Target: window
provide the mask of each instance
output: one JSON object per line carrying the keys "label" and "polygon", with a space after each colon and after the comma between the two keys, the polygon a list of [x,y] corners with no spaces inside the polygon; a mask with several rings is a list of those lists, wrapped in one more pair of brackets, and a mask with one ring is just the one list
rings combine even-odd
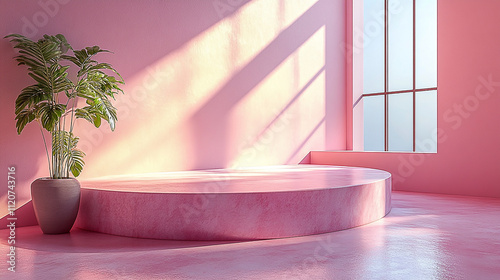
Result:
{"label": "window", "polygon": [[[357,120],[362,122],[363,151],[372,151],[437,152],[437,0],[363,0],[362,33],[363,41],[362,48],[362,92],[354,106],[361,106],[362,117]],[[353,40],[355,40],[357,28],[353,27]]]}

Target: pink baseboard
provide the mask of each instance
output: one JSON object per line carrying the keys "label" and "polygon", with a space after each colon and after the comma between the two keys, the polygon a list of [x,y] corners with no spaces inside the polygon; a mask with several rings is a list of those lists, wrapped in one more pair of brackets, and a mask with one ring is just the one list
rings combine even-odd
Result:
{"label": "pink baseboard", "polygon": [[133,176],[119,176],[83,181],[81,204],[76,226],[83,229],[105,233],[132,237],[182,240],[249,240],[300,236],[335,231],[359,226],[383,218],[391,209],[391,176],[388,172],[364,168],[307,165],[298,166],[280,166],[235,170],[213,170],[148,174]]}

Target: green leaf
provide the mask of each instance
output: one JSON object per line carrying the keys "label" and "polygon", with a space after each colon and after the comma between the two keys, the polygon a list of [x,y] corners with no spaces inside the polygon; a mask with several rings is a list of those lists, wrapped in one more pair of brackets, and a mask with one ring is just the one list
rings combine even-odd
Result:
{"label": "green leaf", "polygon": [[[17,34],[12,34],[5,37],[9,39],[19,54],[14,58],[20,65],[27,65],[28,74],[36,83],[23,89],[16,100],[16,124],[17,132],[21,133],[25,126],[34,120],[40,121],[41,126],[52,133],[52,153],[54,157],[51,175],[57,177],[69,176],[70,171],[76,178],[83,169],[84,163],[83,159],[85,155],[82,151],[77,149],[78,138],[70,132],[57,130],[63,128],[61,121],[62,116],[68,117],[71,111],[67,112],[66,104],[59,104],[59,94],[65,93],[66,97],[60,102],[71,104],[75,112],[70,118],[85,119],[97,127],[101,126],[103,119],[109,123],[111,130],[114,130],[117,119],[116,109],[110,101],[118,93],[123,92],[119,85],[125,83],[119,73],[109,63],[100,63],[92,59],[95,54],[109,51],[102,49],[98,46],[93,46],[78,50],[74,50],[63,35],[59,34],[54,36],[45,35],[37,41],[33,41],[25,36]],[[69,79],[68,71],[71,67],[67,65],[77,65],[77,85]],[[84,98],[88,105],[82,108],[77,108],[77,97]],[[112,71],[114,76],[108,75]]]}
{"label": "green leaf", "polygon": [[62,52],[65,53],[69,50],[73,48],[71,46],[67,41],[67,40],[64,35],[60,34],[58,34],[54,36],[60,43],[60,47]]}
{"label": "green leaf", "polygon": [[59,120],[66,109],[66,105],[62,104],[54,104],[49,102],[38,103],[36,109],[36,113],[40,118],[42,127],[49,131],[54,131],[54,129]]}
{"label": "green leaf", "polygon": [[101,117],[98,115],[94,115],[93,117],[93,121],[94,125],[96,128],[100,127],[101,123]]}
{"label": "green leaf", "polygon": [[86,107],[76,109],[75,112],[75,116],[77,119],[80,118],[84,119],[92,123],[93,123],[93,115],[90,111],[91,107],[90,106],[86,106]]}
{"label": "green leaf", "polygon": [[17,133],[20,134],[26,125],[34,120],[36,116],[33,109],[24,109],[16,115],[16,123]]}
{"label": "green leaf", "polygon": [[60,67],[59,64],[55,71],[55,77],[62,77],[62,76],[66,77],[68,73],[67,74],[67,70],[68,70],[70,66],[66,66]]}
{"label": "green leaf", "polygon": [[95,100],[94,98],[94,103],[95,109],[96,107],[98,111],[100,116],[108,122],[112,131],[114,131],[117,118],[116,108],[114,107],[108,99],[102,98],[96,98]]}
{"label": "green leaf", "polygon": [[45,66],[39,61],[34,59],[25,51],[24,50],[20,50],[19,53],[23,54],[27,54],[25,55],[20,55],[15,57],[16,61],[18,61],[18,65],[26,65],[31,68],[35,69]]}
{"label": "green leaf", "polygon": [[103,52],[109,52],[111,51],[100,49],[100,47],[98,46],[95,46],[91,47],[87,47],[86,50],[89,56],[92,56],[98,53]]}
{"label": "green leaf", "polygon": [[88,57],[87,53],[85,49],[81,50],[78,50],[73,52],[75,56],[78,60],[80,64],[80,66],[82,66],[87,58]]}
{"label": "green leaf", "polygon": [[51,89],[51,86],[50,81],[44,80],[48,77],[41,76],[36,73],[28,73],[28,75],[32,77],[37,83],[39,83],[41,88]]}
{"label": "green leaf", "polygon": [[83,159],[85,155],[86,154],[82,151],[77,149],[72,149],[68,155],[68,163],[70,170],[74,177],[78,177],[82,171],[85,163]]}
{"label": "green leaf", "polygon": [[77,96],[84,98],[88,100],[92,100],[96,98],[95,92],[89,89],[89,85],[84,81],[82,81],[77,87]]}
{"label": "green leaf", "polygon": [[31,107],[40,102],[46,100],[50,100],[50,95],[48,95],[36,85],[32,85],[27,87],[22,90],[21,94],[17,97],[16,102],[16,108],[15,113],[18,114],[24,109],[30,108]]}
{"label": "green leaf", "polygon": [[[85,153],[77,148],[79,138],[75,136],[71,133],[66,131],[54,131],[52,134],[52,152],[53,156],[61,160],[57,163],[65,167],[64,169],[68,169],[76,178],[80,174],[83,169],[84,163],[83,158],[85,155]],[[59,170],[62,168],[55,168]]]}
{"label": "green leaf", "polygon": [[52,132],[52,152],[53,156],[63,155],[67,152],[65,151],[71,149],[71,144],[69,132],[56,130]]}
{"label": "green leaf", "polygon": [[75,114],[76,118],[81,118],[86,120],[91,123],[96,127],[99,128],[102,122],[101,118],[102,115],[100,111],[99,112],[96,106],[87,106],[82,108],[77,109]]}
{"label": "green leaf", "polygon": [[75,65],[79,67],[81,66],[81,62],[74,56],[66,55],[62,55],[61,57],[62,59],[70,61],[75,64]]}

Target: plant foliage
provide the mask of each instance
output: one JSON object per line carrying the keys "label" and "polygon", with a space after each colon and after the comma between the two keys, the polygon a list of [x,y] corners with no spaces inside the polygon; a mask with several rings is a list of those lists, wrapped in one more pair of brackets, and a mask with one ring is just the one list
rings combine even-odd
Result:
{"label": "plant foliage", "polygon": [[[89,47],[79,50],[74,50],[63,35],[59,34],[54,36],[44,35],[39,41],[33,41],[26,37],[18,34],[12,34],[5,37],[13,43],[19,54],[14,59],[21,65],[26,65],[28,69],[28,75],[34,80],[34,84],[23,89],[16,100],[15,108],[17,133],[20,134],[28,123],[35,121],[40,125],[49,164],[49,172],[52,178],[68,178],[70,173],[76,177],[82,172],[84,164],[84,152],[77,148],[79,138],[72,133],[76,119],[85,119],[98,128],[104,119],[114,131],[117,119],[116,109],[112,104],[116,94],[124,92],[119,86],[124,83],[119,73],[109,63],[100,63],[93,59],[95,55],[108,51],[97,46]],[[50,156],[43,132],[43,128],[51,134],[51,156]],[[77,70],[75,82],[71,80],[68,75],[71,64]],[[77,108],[79,99],[85,100],[85,106]]]}

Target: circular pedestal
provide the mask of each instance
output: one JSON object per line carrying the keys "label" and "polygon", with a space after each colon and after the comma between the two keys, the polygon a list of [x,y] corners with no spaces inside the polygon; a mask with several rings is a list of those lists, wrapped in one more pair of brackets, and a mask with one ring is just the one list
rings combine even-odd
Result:
{"label": "circular pedestal", "polygon": [[274,166],[248,169],[195,171],[143,174],[131,176],[115,176],[83,181],[80,211],[77,221],[77,226],[87,230],[132,237],[181,240],[248,240],[290,237],[322,233],[346,229],[372,222],[383,217],[390,211],[391,199],[391,174],[384,171],[364,168],[314,165],[299,165],[295,166]]}

